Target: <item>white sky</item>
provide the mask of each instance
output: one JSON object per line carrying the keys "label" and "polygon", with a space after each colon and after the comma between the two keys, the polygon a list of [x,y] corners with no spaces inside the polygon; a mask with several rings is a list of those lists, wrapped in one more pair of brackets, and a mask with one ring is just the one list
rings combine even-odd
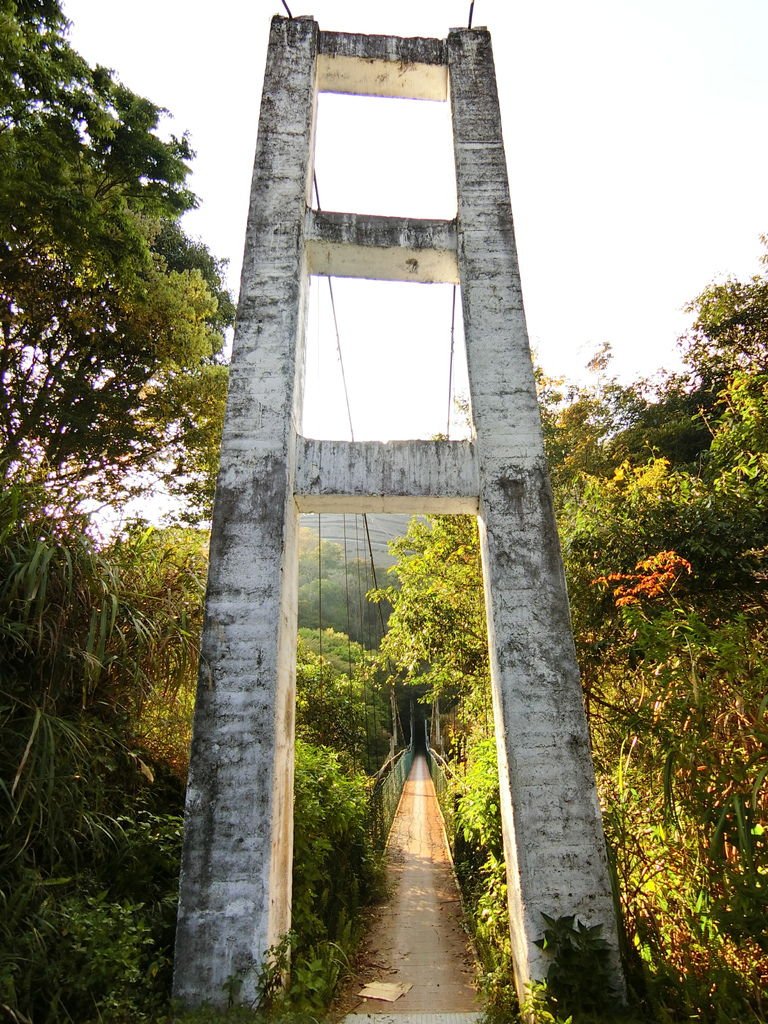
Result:
{"label": "white sky", "polygon": [[[675,363],[675,342],[688,321],[682,307],[713,278],[759,272],[760,233],[768,231],[768,0],[476,0],[474,22],[492,31],[524,295],[532,344],[546,372],[576,377],[600,342],[612,342],[617,373],[628,379]],[[191,185],[202,201],[185,226],[230,263],[232,285],[237,288],[269,22],[283,8],[278,0],[64,0],[73,43],[90,61],[112,66],[127,85],[172,111],[174,132],[189,131],[196,154]],[[319,129],[317,169],[323,208],[449,218],[456,213],[445,105],[324,96]],[[339,281],[335,289],[357,437],[425,436],[445,428],[451,289],[407,284],[408,299],[431,305],[424,319],[417,319],[401,297],[388,292],[372,316],[372,301],[360,292],[360,283]],[[469,0],[288,0],[294,15],[312,14],[324,29],[443,37],[451,26],[466,24]],[[319,365],[326,376],[309,384],[325,406],[308,408],[306,430],[346,436],[323,284],[310,333],[309,373]],[[432,384],[434,404],[424,398],[425,380]]]}

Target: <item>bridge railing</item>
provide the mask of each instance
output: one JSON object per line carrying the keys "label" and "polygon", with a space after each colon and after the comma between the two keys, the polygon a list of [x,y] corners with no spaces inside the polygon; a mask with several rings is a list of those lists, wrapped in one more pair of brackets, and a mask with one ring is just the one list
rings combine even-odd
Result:
{"label": "bridge railing", "polygon": [[412,744],[396,754],[385,763],[376,775],[370,797],[372,824],[375,845],[382,851],[385,847],[397,809],[404,784],[410,772],[414,753]]}
{"label": "bridge railing", "polygon": [[445,759],[427,743],[427,761],[445,826],[447,836],[453,853],[455,826],[454,789],[451,785],[451,781],[454,777],[454,773]]}

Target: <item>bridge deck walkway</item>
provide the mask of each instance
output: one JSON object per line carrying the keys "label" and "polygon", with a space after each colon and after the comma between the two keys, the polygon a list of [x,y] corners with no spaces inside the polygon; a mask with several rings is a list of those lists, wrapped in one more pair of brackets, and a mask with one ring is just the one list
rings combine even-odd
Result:
{"label": "bridge deck walkway", "polygon": [[371,981],[413,986],[395,1002],[358,997],[353,1013],[343,1019],[348,1024],[385,1024],[389,1019],[401,1024],[411,1021],[440,1022],[467,1022],[479,1019],[479,1003],[475,985],[475,960],[461,922],[461,907],[436,795],[424,754],[416,756],[395,817],[387,849],[387,879],[390,898],[378,911],[368,935],[362,962],[366,965],[349,992],[353,995]]}

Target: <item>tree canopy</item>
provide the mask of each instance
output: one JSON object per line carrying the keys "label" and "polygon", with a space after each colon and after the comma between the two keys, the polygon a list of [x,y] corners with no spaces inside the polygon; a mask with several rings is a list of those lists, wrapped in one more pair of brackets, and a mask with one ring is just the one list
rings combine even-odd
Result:
{"label": "tree canopy", "polygon": [[54,498],[68,504],[84,496],[114,503],[147,485],[142,473],[158,474],[202,511],[208,502],[226,381],[221,352],[235,311],[221,279],[222,267],[201,244],[186,238],[178,217],[195,205],[195,198],[185,184],[192,152],[186,136],[163,139],[157,129],[163,111],[119,82],[107,68],[89,66],[67,43],[65,22],[58,2],[20,3],[3,0],[0,4],[0,376],[6,399],[0,417],[0,473],[6,479],[43,478]]}

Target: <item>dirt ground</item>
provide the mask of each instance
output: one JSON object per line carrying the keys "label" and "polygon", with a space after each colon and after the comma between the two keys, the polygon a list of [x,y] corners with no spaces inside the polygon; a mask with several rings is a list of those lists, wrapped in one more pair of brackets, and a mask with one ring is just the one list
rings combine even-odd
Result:
{"label": "dirt ground", "polygon": [[[405,786],[387,847],[387,882],[390,898],[374,912],[367,938],[355,965],[356,975],[345,987],[334,1008],[333,1019],[340,1020],[347,1012],[394,1015],[417,1012],[466,1012],[480,1009],[475,985],[476,963],[461,920],[461,907],[436,796],[425,758],[417,755]],[[394,1002],[360,997],[358,992],[369,982],[412,984],[410,990]]]}

